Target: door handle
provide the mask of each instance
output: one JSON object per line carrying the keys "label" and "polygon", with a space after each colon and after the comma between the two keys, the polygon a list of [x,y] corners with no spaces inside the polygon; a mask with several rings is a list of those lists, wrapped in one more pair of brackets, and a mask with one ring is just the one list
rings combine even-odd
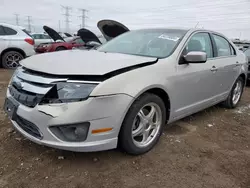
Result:
{"label": "door handle", "polygon": [[218,68],[217,69],[214,65],[210,70],[213,72],[215,72],[219,69]]}

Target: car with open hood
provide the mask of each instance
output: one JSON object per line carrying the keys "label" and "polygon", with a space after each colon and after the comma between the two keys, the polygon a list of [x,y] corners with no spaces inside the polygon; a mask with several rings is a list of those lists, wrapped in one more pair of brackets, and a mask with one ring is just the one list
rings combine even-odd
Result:
{"label": "car with open hood", "polygon": [[247,76],[248,80],[247,78],[248,82],[248,85],[250,85],[249,82],[250,84],[250,48],[249,48],[245,50],[244,53],[246,55],[248,63],[248,72]]}
{"label": "car with open hood", "polygon": [[42,33],[32,33],[31,35],[35,42],[34,46],[36,47],[37,46],[42,43],[50,43],[54,41],[50,38],[50,37],[49,35]]}
{"label": "car with open hood", "polygon": [[103,40],[95,34],[89,30],[85,28],[80,29],[77,33],[77,35],[81,37],[84,42],[86,43],[84,47],[80,48],[81,49],[94,49],[116,37],[130,30],[124,25],[114,20],[110,20],[104,19],[106,20],[100,20],[97,24],[98,29],[100,30],[104,39],[105,40]]}
{"label": "car with open hood", "polygon": [[129,154],[138,155],[149,151],[156,145],[163,131],[163,127],[182,118],[219,103],[223,103],[228,108],[235,108],[240,100],[247,77],[247,61],[245,55],[237,49],[231,41],[223,35],[213,31],[201,29],[190,29],[166,28],[144,29],[122,32],[116,23],[107,21],[108,25],[100,25],[106,37],[109,41],[94,50],[72,50],[37,55],[21,61],[21,67],[16,70],[9,84],[4,108],[14,127],[27,138],[36,143],[60,149],[81,152],[97,151],[112,149],[118,146]]}
{"label": "car with open hood", "polygon": [[68,50],[70,49],[84,46],[85,43],[84,42],[79,36],[72,36],[64,38],[57,32],[53,29],[47,26],[44,26],[43,28],[53,41],[54,42],[40,43],[35,49],[35,51],[38,53],[51,52],[57,51]]}

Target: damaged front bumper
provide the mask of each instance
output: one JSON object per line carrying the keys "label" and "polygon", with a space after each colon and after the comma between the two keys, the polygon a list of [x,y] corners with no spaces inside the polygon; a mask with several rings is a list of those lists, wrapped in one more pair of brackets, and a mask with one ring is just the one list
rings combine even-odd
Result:
{"label": "damaged front bumper", "polygon": [[[78,102],[55,104],[37,105],[32,108],[26,106],[20,103],[15,99],[13,98],[8,89],[7,94],[7,98],[18,106],[11,116],[13,126],[24,136],[35,143],[65,150],[76,151],[81,152],[98,151],[112,149],[117,147],[118,135],[124,117],[133,99],[132,97],[124,94],[120,94],[108,96],[96,97],[91,97],[84,101]],[[78,125],[83,125],[87,123],[88,125],[85,141],[75,141],[64,139],[54,132],[51,128],[57,126],[55,127]],[[105,132],[99,132],[95,130],[104,130],[109,130]],[[13,110],[11,109],[5,108],[7,112]]]}

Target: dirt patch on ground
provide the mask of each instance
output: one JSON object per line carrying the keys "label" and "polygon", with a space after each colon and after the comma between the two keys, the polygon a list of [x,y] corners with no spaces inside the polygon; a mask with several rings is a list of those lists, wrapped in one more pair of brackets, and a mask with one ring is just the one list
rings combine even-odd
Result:
{"label": "dirt patch on ground", "polygon": [[[177,122],[171,126],[166,128],[158,145],[150,152],[144,155],[135,157],[126,155],[117,150],[93,153],[76,153],[57,150],[33,144],[11,129],[11,125],[1,110],[0,111],[0,187],[9,188],[80,188],[91,187],[95,188],[99,187],[116,188],[126,187],[135,188],[145,187],[154,188],[162,187],[181,188],[202,188],[206,187],[217,188],[250,188],[250,128],[249,124],[250,120],[250,90],[248,87],[244,94],[242,102],[238,108],[233,110],[227,110],[218,106],[213,107]],[[0,110],[3,105],[6,87],[11,75],[10,71],[0,70]]]}

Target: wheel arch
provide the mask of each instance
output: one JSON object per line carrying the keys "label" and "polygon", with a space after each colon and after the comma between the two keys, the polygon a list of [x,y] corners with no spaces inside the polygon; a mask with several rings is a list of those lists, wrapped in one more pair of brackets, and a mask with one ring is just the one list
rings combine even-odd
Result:
{"label": "wheel arch", "polygon": [[243,80],[245,85],[246,85],[247,77],[244,73],[240,74],[239,77],[241,77]]}
{"label": "wheel arch", "polygon": [[2,56],[7,52],[12,51],[16,51],[20,53],[24,56],[25,59],[26,55],[26,54],[22,49],[14,47],[10,47],[12,48],[8,48],[2,51],[1,55],[0,53],[0,57],[2,60]]}
{"label": "wheel arch", "polygon": [[55,52],[58,48],[62,48],[66,50],[68,49],[68,48],[62,45],[63,46],[58,46],[55,48]]}
{"label": "wheel arch", "polygon": [[26,54],[22,49],[14,47],[9,47],[11,48],[8,48],[2,51],[0,55],[0,67],[2,67],[2,61],[3,55],[7,52],[12,51],[16,51],[22,54],[24,58],[26,58]]}
{"label": "wheel arch", "polygon": [[132,100],[125,113],[123,119],[122,117],[121,126],[123,122],[126,116],[126,115],[136,99],[137,99],[142,95],[146,93],[151,93],[156,95],[160,97],[163,101],[165,105],[166,111],[166,124],[169,121],[171,109],[171,103],[169,95],[163,88],[159,87],[150,87],[152,88],[147,88],[144,90],[143,90],[137,94],[134,98],[134,100]]}

